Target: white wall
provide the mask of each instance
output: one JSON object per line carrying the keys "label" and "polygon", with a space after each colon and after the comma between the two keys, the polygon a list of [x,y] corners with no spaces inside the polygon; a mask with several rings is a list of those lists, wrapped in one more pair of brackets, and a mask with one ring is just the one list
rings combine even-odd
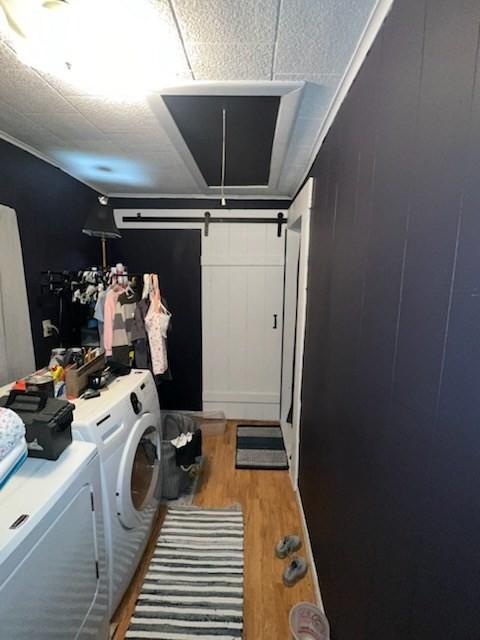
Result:
{"label": "white wall", "polygon": [[297,302],[298,292],[297,288],[298,264],[300,252],[301,228],[301,219],[299,219],[296,230],[291,226],[287,227],[286,237],[285,280],[284,305],[284,330],[283,343],[282,366],[281,407],[280,418],[285,445],[289,459],[291,459],[293,442],[293,423],[286,421],[293,402],[293,372],[295,339],[297,315]]}

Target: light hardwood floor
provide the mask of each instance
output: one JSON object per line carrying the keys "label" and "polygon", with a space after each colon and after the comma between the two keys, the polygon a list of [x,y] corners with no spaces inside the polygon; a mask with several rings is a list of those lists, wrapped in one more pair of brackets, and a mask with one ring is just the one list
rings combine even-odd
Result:
{"label": "light hardwood floor", "polygon": [[[295,497],[287,471],[235,470],[236,422],[229,422],[225,433],[218,435],[203,435],[203,450],[206,460],[202,481],[194,503],[202,507],[224,507],[236,503],[241,504],[245,520],[244,633],[244,640],[291,640],[288,628],[288,614],[293,605],[301,601],[315,602],[314,588],[310,573],[292,588],[285,587],[282,582],[282,572],[287,562],[274,558],[274,546],[283,535],[291,533],[302,535],[301,522]],[[118,625],[114,640],[122,640],[126,631],[165,513],[162,508],[141,564],[128,590],[113,619]],[[304,546],[298,554],[302,555],[306,553]]]}

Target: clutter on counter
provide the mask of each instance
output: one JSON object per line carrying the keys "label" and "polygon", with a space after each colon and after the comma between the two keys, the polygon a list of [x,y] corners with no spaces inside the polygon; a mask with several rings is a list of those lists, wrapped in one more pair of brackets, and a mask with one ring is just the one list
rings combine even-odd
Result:
{"label": "clutter on counter", "polygon": [[0,407],[8,409],[19,417],[25,426],[27,447],[29,456],[52,460],[56,460],[65,449],[72,441],[71,425],[73,421],[73,415],[74,405],[64,400],[53,398],[40,391],[12,390],[8,395],[0,398]]}

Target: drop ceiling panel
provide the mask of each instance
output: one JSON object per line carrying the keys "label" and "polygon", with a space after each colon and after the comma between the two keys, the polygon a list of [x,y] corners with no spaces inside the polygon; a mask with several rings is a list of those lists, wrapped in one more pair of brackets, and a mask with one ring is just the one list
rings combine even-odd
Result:
{"label": "drop ceiling panel", "polygon": [[196,80],[263,80],[271,78],[272,64],[279,4],[278,0],[267,0],[260,2],[253,0],[224,0],[220,2],[216,0],[175,0],[173,3],[189,60]]}
{"label": "drop ceiling panel", "polygon": [[275,73],[295,73],[310,74],[329,73],[341,74],[346,68],[367,21],[376,3],[372,0],[321,0],[313,2],[307,2],[303,0],[282,0],[282,9],[279,20],[278,31],[278,38]]}
{"label": "drop ceiling panel", "polygon": [[12,107],[17,111],[23,113],[33,112],[38,113],[70,113],[74,110],[68,101],[52,88],[32,69],[21,63],[9,47],[0,40],[0,97],[2,101]]}
{"label": "drop ceiling panel", "polygon": [[273,43],[275,39],[275,33],[279,3],[278,0],[222,0],[173,0],[174,9],[185,41],[210,42],[226,43],[247,41],[254,42],[264,41]]}
{"label": "drop ceiling panel", "polygon": [[[111,140],[100,133],[95,140],[88,140],[76,138],[72,138],[68,142],[63,144],[62,146],[74,152],[86,152],[94,156],[111,156],[119,152],[119,148],[112,144]],[[55,148],[49,150],[49,152],[55,154]]]}
{"label": "drop ceiling panel", "polygon": [[242,43],[235,42],[229,43],[205,43],[196,42],[185,44],[196,80],[202,80],[221,81],[226,79],[233,80],[269,80],[271,76],[273,45],[269,43],[246,42]]}
{"label": "drop ceiling panel", "polygon": [[[377,0],[153,0],[135,0],[140,11],[149,12],[178,61],[178,82],[190,82],[189,92],[221,94],[220,84],[229,86],[236,95],[273,95],[278,89],[272,80],[278,80],[295,105],[286,118],[280,110],[274,138],[270,185],[256,188],[232,187],[228,194],[240,197],[288,197],[294,193],[308,168],[317,138],[341,80]],[[31,69],[20,62],[10,46],[0,38],[0,131],[31,147],[74,176],[107,193],[141,194],[216,195],[218,190],[207,185],[171,119],[167,109],[157,109],[151,96],[122,101],[110,99],[63,79]],[[294,88],[285,88],[292,82],[307,81],[294,100]],[[134,47],[136,33],[124,45]],[[161,78],[162,61],[158,59],[158,71]]]}
{"label": "drop ceiling panel", "polygon": [[108,139],[120,148],[126,150],[144,151],[146,156],[148,151],[157,151],[165,153],[171,153],[173,148],[168,137],[158,125],[156,128],[148,129],[140,131],[116,132],[108,134]]}
{"label": "drop ceiling panel", "polygon": [[28,117],[16,111],[4,103],[0,101],[0,131],[4,132],[8,135],[32,146],[37,149],[46,145],[53,146],[62,146],[62,140],[49,131],[39,125]]}
{"label": "drop ceiling panel", "polygon": [[29,113],[28,116],[42,127],[66,142],[79,138],[85,141],[96,141],[101,135],[98,129],[94,126],[83,116],[79,113],[74,112],[72,113],[42,113],[44,114]]}
{"label": "drop ceiling panel", "polygon": [[152,113],[145,100],[131,101],[108,100],[100,96],[73,96],[69,98],[72,105],[97,128],[104,133],[133,132],[145,130],[157,129],[159,125],[155,117]]}

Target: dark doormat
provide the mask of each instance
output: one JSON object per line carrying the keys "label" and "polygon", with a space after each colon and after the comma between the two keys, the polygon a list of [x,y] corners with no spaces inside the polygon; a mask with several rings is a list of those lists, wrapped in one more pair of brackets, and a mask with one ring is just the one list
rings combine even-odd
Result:
{"label": "dark doormat", "polygon": [[282,433],[280,426],[270,426],[240,425],[237,428],[236,469],[259,469],[288,470],[289,466]]}

